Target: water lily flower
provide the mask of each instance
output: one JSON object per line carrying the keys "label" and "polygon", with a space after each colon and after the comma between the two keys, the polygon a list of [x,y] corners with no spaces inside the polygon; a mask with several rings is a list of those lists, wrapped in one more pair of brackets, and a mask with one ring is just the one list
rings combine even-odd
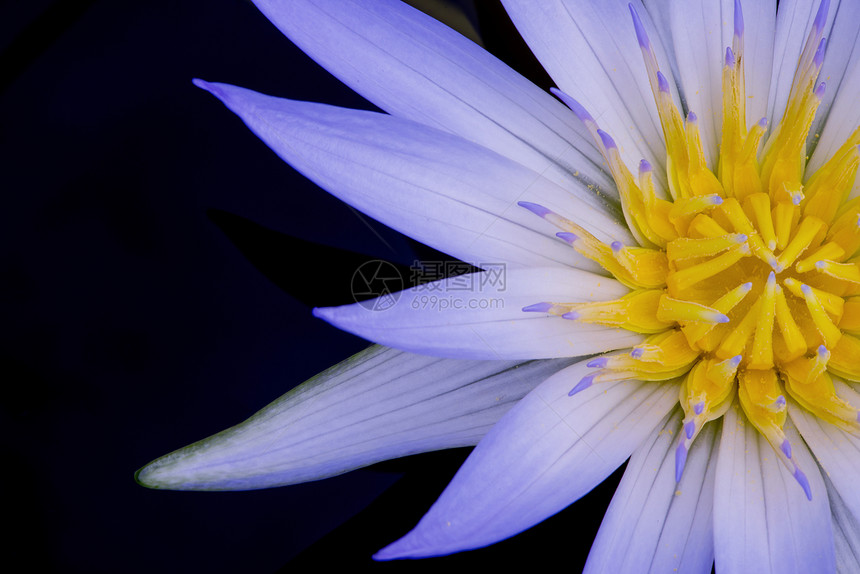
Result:
{"label": "water lily flower", "polygon": [[[251,489],[318,479],[392,457],[461,445],[478,445],[436,503],[413,530],[376,554],[378,559],[435,556],[486,546],[523,531],[568,506],[630,459],[587,560],[586,572],[709,572],[715,560],[718,572],[860,572],[860,437],[860,186],[855,178],[860,158],[860,1],[768,0],[503,1],[521,34],[559,88],[546,94],[476,45],[431,18],[393,0],[254,0],[263,13],[307,54],[387,113],[358,111],[274,98],[229,85],[196,81],[234,112],[283,159],[341,200],[417,240],[483,269],[472,276],[450,278],[402,292],[394,304],[316,309],[316,316],[379,345],[301,385],[244,423],[152,462],[137,477],[147,487],[179,489]],[[492,274],[491,264],[504,264],[504,275]]]}

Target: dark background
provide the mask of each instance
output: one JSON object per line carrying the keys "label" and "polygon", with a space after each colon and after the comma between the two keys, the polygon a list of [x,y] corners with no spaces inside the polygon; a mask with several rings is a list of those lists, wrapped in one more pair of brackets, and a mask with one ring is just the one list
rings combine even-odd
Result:
{"label": "dark background", "polygon": [[[4,520],[14,533],[5,539],[4,563],[21,557],[29,568],[68,572],[298,572],[330,566],[437,571],[441,568],[552,565],[579,572],[619,474],[570,508],[524,534],[486,549],[420,562],[372,563],[370,554],[408,531],[438,495],[468,453],[468,448],[393,461],[320,482],[270,490],[230,493],[186,493],[148,490],[134,483],[133,472],[154,458],[237,423],[310,376],[364,348],[367,343],[311,317],[311,306],[350,303],[349,279],[360,262],[379,257],[407,267],[415,258],[437,259],[439,255],[361,215],[314,186],[283,163],[215,99],[190,84],[193,77],[227,82],[284,97],[374,109],[292,46],[247,0],[169,1],[32,0],[0,3],[0,234],[0,361]],[[550,85],[495,2],[478,2],[457,16],[479,30],[486,47],[545,87]]]}

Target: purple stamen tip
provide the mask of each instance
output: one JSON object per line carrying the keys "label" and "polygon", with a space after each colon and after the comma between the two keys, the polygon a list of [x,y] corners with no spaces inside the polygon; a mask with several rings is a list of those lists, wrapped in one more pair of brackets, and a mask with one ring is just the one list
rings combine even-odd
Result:
{"label": "purple stamen tip", "polygon": [[739,243],[744,243],[748,241],[748,236],[745,234],[738,234],[735,240]]}
{"label": "purple stamen tip", "polygon": [[826,21],[829,8],[829,0],[822,0],[817,13],[812,27],[816,30],[822,30]]}
{"label": "purple stamen tip", "polygon": [[742,284],[741,288],[742,287],[744,291],[748,291],[751,290],[752,286],[752,282],[748,282],[743,284]]}
{"label": "purple stamen tip", "polygon": [[801,202],[803,198],[801,194],[797,193],[792,195],[792,203],[796,206],[800,205]]}
{"label": "purple stamen tip", "polygon": [[573,233],[569,232],[557,232],[556,236],[571,244],[579,239],[577,235]]}
{"label": "purple stamen tip", "polygon": [[790,443],[788,439],[784,439],[784,440],[781,445],[781,450],[789,460],[792,458],[792,449]]}
{"label": "purple stamen tip", "polygon": [[727,47],[725,57],[725,65],[731,68],[735,67],[735,57],[731,47]]}
{"label": "purple stamen tip", "polygon": [[562,318],[569,320],[576,320],[580,318],[580,314],[576,311],[572,311],[562,315]]}
{"label": "purple stamen tip", "polygon": [[812,495],[810,486],[808,480],[806,476],[799,468],[795,468],[793,475],[794,477],[803,489],[806,496],[808,500],[812,501]]}
{"label": "purple stamen tip", "polygon": [[639,167],[639,171],[640,173],[651,172],[653,168],[651,164],[647,161],[647,160],[643,159],[640,162]]}
{"label": "purple stamen tip", "polygon": [[658,87],[659,91],[665,93],[669,93],[670,90],[668,81],[662,72],[658,71],[657,74]]}
{"label": "purple stamen tip", "polygon": [[624,245],[619,241],[613,241],[610,246],[613,251],[613,252],[617,253],[623,249]]}
{"label": "purple stamen tip", "polygon": [[735,36],[742,37],[744,32],[744,23],[741,5],[740,0],[734,0],[734,32]]}
{"label": "purple stamen tip", "polygon": [[694,405],[694,412],[696,415],[700,415],[704,411],[705,403],[702,401],[703,402],[699,402]]}
{"label": "purple stamen tip", "polygon": [[[786,403],[786,399],[783,395],[779,395],[776,400],[775,399],[774,405],[777,409],[781,409],[785,407]],[[787,443],[787,438],[786,441]]]}
{"label": "purple stamen tip", "polygon": [[825,261],[821,260],[819,261],[817,261],[814,265],[816,269],[821,270],[825,268],[827,264],[826,263]]}
{"label": "purple stamen tip", "polygon": [[807,296],[811,295],[812,292],[810,287],[806,284],[802,284],[801,286],[801,290],[803,294]]}
{"label": "purple stamen tip", "polygon": [[556,88],[550,88],[550,91],[572,110],[579,120],[583,122],[589,121],[593,122],[595,120],[588,112],[578,101],[566,93]]}
{"label": "purple stamen tip", "polygon": [[553,212],[545,207],[541,205],[532,202],[520,201],[518,205],[525,208],[529,210],[533,213],[541,217],[545,217]]}
{"label": "purple stamen tip", "polygon": [[712,205],[721,205],[724,201],[722,197],[716,194],[711,197],[711,201]]}
{"label": "purple stamen tip", "polygon": [[826,84],[825,82],[821,82],[814,90],[814,94],[818,99],[822,99],[825,93],[826,89]]}
{"label": "purple stamen tip", "polygon": [[604,131],[598,128],[597,132],[600,137],[605,148],[609,149],[618,147],[614,141],[611,136]]}
{"label": "purple stamen tip", "polygon": [[635,348],[631,350],[630,355],[632,358],[637,359],[641,358],[644,353],[644,350],[640,348]]}
{"label": "purple stamen tip", "polygon": [[742,354],[741,356],[740,354],[735,356],[730,359],[730,364],[732,368],[737,368],[742,360]]}
{"label": "purple stamen tip", "polygon": [[553,306],[553,304],[546,302],[542,302],[523,307],[522,310],[524,312],[539,312],[544,313],[549,311]]}
{"label": "purple stamen tip", "polygon": [[648,49],[650,50],[650,42],[640,18],[635,8],[632,3],[628,5],[632,18],[637,39],[641,48]]}
{"label": "purple stamen tip", "polygon": [[860,412],[859,410],[856,418],[856,420],[859,424],[860,422]]}
{"label": "purple stamen tip", "polygon": [[820,67],[822,64],[825,56],[827,43],[827,38],[822,38],[816,51],[814,58],[814,63],[816,67]]}
{"label": "purple stamen tip", "polygon": [[730,318],[727,315],[723,314],[719,314],[715,316],[715,321],[718,323],[726,323],[730,322]]}
{"label": "purple stamen tip", "polygon": [[768,124],[768,120],[767,117],[763,117],[758,121],[758,125],[762,128],[766,128]]}
{"label": "purple stamen tip", "polygon": [[820,357],[824,357],[828,354],[828,350],[825,345],[823,345],[823,344],[819,346],[817,350]]}
{"label": "purple stamen tip", "polygon": [[686,121],[689,123],[693,123],[697,122],[697,115],[692,111],[690,111],[687,116]]}
{"label": "purple stamen tip", "polygon": [[775,272],[773,271],[772,270],[769,274],[767,281],[767,282],[772,284],[775,283]]}
{"label": "purple stamen tip", "polygon": [[594,368],[601,368],[606,367],[608,361],[608,357],[600,357],[592,360],[587,363],[587,367]]}
{"label": "purple stamen tip", "polygon": [[578,383],[568,394],[568,396],[573,396],[578,393],[588,388],[593,384],[593,380],[596,375],[589,375],[582,378]]}
{"label": "purple stamen tip", "polygon": [[684,428],[687,439],[692,439],[695,432],[696,425],[694,420],[691,420],[684,424]]}
{"label": "purple stamen tip", "polygon": [[680,482],[686,461],[687,457],[687,449],[682,439],[676,450],[675,457],[675,473],[676,483]]}

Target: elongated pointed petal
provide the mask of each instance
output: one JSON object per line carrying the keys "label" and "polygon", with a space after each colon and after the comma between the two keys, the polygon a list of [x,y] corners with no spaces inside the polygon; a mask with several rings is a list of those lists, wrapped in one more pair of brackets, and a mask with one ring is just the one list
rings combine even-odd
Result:
{"label": "elongated pointed petal", "polygon": [[[789,412],[792,420],[827,474],[834,487],[839,492],[844,503],[856,517],[860,520],[860,493],[857,488],[857,477],[860,473],[860,438],[820,419],[791,401]],[[838,395],[854,404],[860,404],[860,396],[836,376],[832,376]]]}
{"label": "elongated pointed petal", "polygon": [[374,346],[300,385],[241,424],[158,459],[139,471],[137,481],[152,488],[187,490],[245,490],[292,484],[333,476],[383,460],[428,451],[475,444],[512,405],[544,379],[570,364],[570,360],[527,362],[458,361],[432,358]]}
{"label": "elongated pointed petal", "polygon": [[568,368],[547,380],[516,405],[478,445],[442,495],[413,531],[377,554],[376,559],[387,559],[441,555],[488,545],[513,535],[551,516],[589,491],[619,466],[655,427],[677,401],[678,385],[674,383],[655,384],[629,381],[596,385],[570,398],[567,393],[573,384],[589,371],[584,361]]}
{"label": "elongated pointed petal", "polygon": [[[665,166],[665,152],[662,133],[649,82],[626,0],[612,0],[597,2],[589,0],[546,0],[539,2],[527,0],[505,0],[504,5],[513,22],[533,52],[561,90],[581,103],[618,144],[626,165],[635,166],[643,157],[655,166]],[[640,1],[634,0],[633,4],[639,13],[660,62],[668,61],[660,39]],[[655,176],[658,187],[665,185],[662,169],[656,169]],[[668,64],[663,71],[673,87],[675,82]]]}
{"label": "elongated pointed petal", "polygon": [[815,462],[792,425],[786,424],[786,435],[794,447],[792,455],[805,472],[812,494],[812,500],[807,500],[802,488],[773,453],[768,443],[744,417],[736,404],[724,415],[715,482],[716,486],[714,504],[716,569],[729,574],[756,572],[774,573],[835,572],[830,509],[824,484]]}
{"label": "elongated pointed petal", "polygon": [[629,234],[603,212],[589,206],[540,175],[485,148],[439,130],[388,115],[270,97],[238,87],[196,81],[236,113],[278,155],[329,192],[376,219],[428,245],[471,263],[500,261],[522,266],[555,265],[597,269],[595,265],[552,237],[552,227],[518,206],[517,201],[533,201],[569,216],[605,237]]}
{"label": "elongated pointed petal", "polygon": [[360,94],[389,113],[459,135],[517,161],[572,191],[576,190],[596,205],[604,203],[599,196],[576,182],[595,182],[604,193],[617,196],[612,181],[601,168],[602,159],[578,120],[554,98],[531,83],[477,45],[430,17],[397,0],[292,0],[285,2],[270,0],[255,0],[255,4],[288,37],[306,53]]}
{"label": "elongated pointed petal", "polygon": [[372,341],[410,351],[438,356],[478,359],[530,359],[586,355],[635,345],[644,340],[642,336],[622,329],[566,320],[557,316],[522,311],[538,302],[613,300],[628,291],[614,280],[573,269],[539,268],[535,269],[510,269],[502,274],[492,271],[457,277],[407,290],[395,295],[397,302],[386,306],[366,302],[341,307],[316,309],[315,314],[336,326]]}
{"label": "elongated pointed petal", "polygon": [[717,452],[715,440],[719,423],[707,425],[692,445],[680,483],[676,483],[674,458],[683,412],[676,408],[674,413],[666,419],[658,432],[654,433],[634,452],[602,523],[586,564],[584,573],[611,573],[670,572],[709,573],[714,560],[713,539],[713,494]]}

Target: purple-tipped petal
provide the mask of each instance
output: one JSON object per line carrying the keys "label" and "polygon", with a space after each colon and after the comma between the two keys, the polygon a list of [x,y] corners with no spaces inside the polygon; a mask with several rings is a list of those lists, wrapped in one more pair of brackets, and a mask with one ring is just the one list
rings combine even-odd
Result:
{"label": "purple-tipped petal", "polygon": [[826,90],[826,82],[821,81],[815,89],[814,92],[815,97],[819,99],[819,100],[823,98]]}
{"label": "purple-tipped petal", "polygon": [[799,483],[805,494],[807,499],[810,501],[812,500],[812,493],[810,485],[808,479],[804,473],[799,469],[801,468],[796,468],[793,475],[797,482]]}
{"label": "purple-tipped petal", "polygon": [[564,103],[567,107],[571,109],[580,121],[585,122],[593,122],[595,121],[584,106],[583,106],[571,96],[563,91],[553,87],[549,90]]}
{"label": "purple-tipped petal", "polygon": [[696,424],[694,420],[689,420],[684,426],[685,434],[688,439],[692,439],[696,428]]}
{"label": "purple-tipped petal", "polygon": [[658,87],[659,91],[663,92],[668,94],[670,92],[670,88],[668,80],[662,72],[658,71],[657,74]]}
{"label": "purple-tipped petal", "polygon": [[731,48],[727,46],[725,56],[725,66],[732,68],[735,66],[735,56]]}
{"label": "purple-tipped petal", "polygon": [[791,445],[788,439],[784,439],[780,447],[782,452],[787,458],[791,459],[792,455],[792,450]]}
{"label": "purple-tipped petal", "polygon": [[587,367],[594,368],[601,368],[606,367],[608,361],[608,357],[601,357],[590,360],[587,364]]}
{"label": "purple-tipped petal", "polygon": [[579,319],[581,315],[576,311],[571,311],[562,315],[562,318],[574,321]]}
{"label": "purple-tipped petal", "polygon": [[637,39],[640,47],[651,51],[651,44],[637,11],[632,4],[628,4],[629,10],[632,18]]}
{"label": "purple-tipped petal", "polygon": [[687,115],[686,121],[689,123],[696,123],[698,120],[697,115],[692,111],[690,111]]}
{"label": "purple-tipped petal", "polygon": [[568,396],[571,397],[588,388],[592,386],[594,379],[596,375],[593,374],[584,376],[568,393]]}
{"label": "purple-tipped petal", "polygon": [[826,22],[830,4],[830,0],[822,0],[813,23],[813,27],[814,31],[821,32],[824,28]]}
{"label": "purple-tipped petal", "polygon": [[543,218],[552,213],[554,213],[551,210],[541,205],[532,202],[520,201],[516,204],[527,209],[533,213]]}
{"label": "purple-tipped petal", "polygon": [[677,447],[675,453],[675,479],[676,483],[681,481],[682,476],[687,457],[688,451],[682,438]]}
{"label": "purple-tipped petal", "polygon": [[742,39],[744,32],[744,21],[741,4],[740,0],[734,0],[734,35]]}
{"label": "purple-tipped petal", "polygon": [[603,144],[606,149],[610,149],[617,148],[617,146],[614,140],[609,134],[602,130],[598,129],[597,132]]}
{"label": "purple-tipped petal", "polygon": [[827,46],[827,38],[822,38],[819,44],[815,54],[813,62],[816,67],[821,67],[823,63],[826,52]]}
{"label": "purple-tipped petal", "polygon": [[639,164],[639,172],[641,173],[645,173],[653,171],[653,167],[652,166],[647,160],[643,159],[642,159]]}
{"label": "purple-tipped petal", "polygon": [[699,402],[694,405],[694,413],[697,415],[701,415],[704,410],[705,404],[704,402]]}
{"label": "purple-tipped petal", "polygon": [[559,232],[555,234],[559,238],[571,244],[572,244],[580,238],[577,235],[571,232]]}
{"label": "purple-tipped petal", "polygon": [[522,308],[522,312],[538,312],[545,313],[549,311],[553,308],[553,304],[548,302],[540,302]]}

